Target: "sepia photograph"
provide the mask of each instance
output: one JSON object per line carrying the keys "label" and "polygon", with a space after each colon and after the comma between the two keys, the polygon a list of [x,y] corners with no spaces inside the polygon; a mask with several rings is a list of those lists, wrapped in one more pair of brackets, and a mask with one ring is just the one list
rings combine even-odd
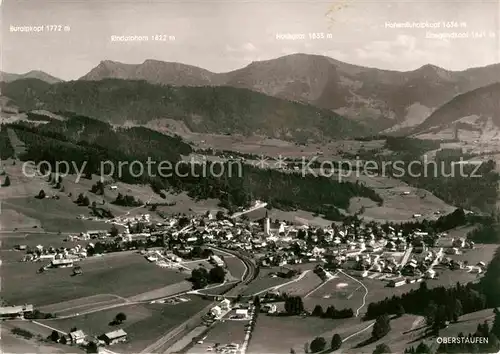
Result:
{"label": "sepia photograph", "polygon": [[0,0],[0,354],[310,354],[381,354],[500,353],[500,0]]}

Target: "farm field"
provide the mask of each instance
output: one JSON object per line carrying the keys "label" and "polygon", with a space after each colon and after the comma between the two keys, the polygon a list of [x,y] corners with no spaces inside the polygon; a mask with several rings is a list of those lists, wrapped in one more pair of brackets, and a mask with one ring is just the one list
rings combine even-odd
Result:
{"label": "farm field", "polygon": [[[357,335],[352,337],[343,343],[341,349],[342,353],[350,353],[354,354],[361,353],[371,353],[378,344],[386,343],[391,348],[392,352],[402,353],[408,347],[412,345],[418,345],[419,341],[415,343],[410,343],[416,339],[414,332],[407,332],[421,326],[420,321],[420,316],[410,315],[405,315],[399,318],[395,318],[391,320],[391,331],[387,335],[380,339],[369,344],[365,344],[371,339],[372,328],[367,329],[366,331],[362,332]],[[371,323],[365,323],[365,327]]]}
{"label": "farm field", "polygon": [[106,294],[99,295],[94,295],[86,297],[45,306],[39,308],[40,312],[57,314],[57,317],[70,316],[80,312],[83,312],[115,305],[127,303],[125,299],[116,295]]}
{"label": "farm field", "polygon": [[[412,315],[405,315],[400,318],[391,319],[391,332],[383,338],[375,342],[358,347],[361,343],[370,339],[371,335],[371,328],[364,332],[351,338],[344,342],[341,348],[342,353],[349,353],[356,354],[360,352],[372,352],[377,345],[383,343],[387,344],[393,352],[402,352],[407,348],[411,346],[415,347],[423,340],[428,345],[438,347],[434,336],[423,339],[424,334],[423,317]],[[492,321],[494,317],[493,309],[488,309],[461,316],[457,323],[452,323],[446,328],[440,331],[440,337],[455,337],[461,332],[465,334],[473,333],[477,330],[477,325],[486,321]]]}
{"label": "farm field", "polygon": [[37,229],[41,229],[41,224],[38,220],[29,217],[12,209],[10,209],[4,206],[0,215],[0,223],[4,231],[17,229],[20,230],[25,230],[31,232]]}
{"label": "farm field", "polygon": [[287,279],[278,277],[274,278],[267,276],[263,276],[265,277],[260,277],[251,282],[244,291],[242,295],[251,295],[262,292],[267,289],[270,288],[282,285],[293,280],[295,278]]}
{"label": "farm field", "polygon": [[[210,303],[195,296],[189,297],[190,301],[176,304],[177,305],[161,304],[137,304],[124,306],[80,316],[66,319],[43,320],[42,322],[53,327],[66,331],[73,327],[81,329],[86,333],[92,335],[100,335],[121,328],[127,332],[128,336],[128,342],[114,345],[111,349],[121,353],[138,353],[163,335],[177,326],[205,307]],[[126,321],[118,326],[112,326],[109,324],[119,312],[123,312],[127,317]]]}
{"label": "farm field", "polygon": [[304,277],[297,281],[285,285],[279,288],[280,293],[286,293],[293,296],[302,296],[306,295],[321,284],[322,282],[321,278],[313,272],[309,270],[304,276]]}
{"label": "farm field", "polygon": [[[19,321],[9,321],[10,323],[6,324],[2,324],[1,333],[1,344],[3,353],[26,353],[49,354],[65,354],[69,353],[76,354],[82,354],[86,352],[76,347],[70,347],[58,344],[43,342],[39,339],[35,338],[29,340],[17,335],[15,335],[10,332],[12,328],[16,327],[25,329],[34,334],[38,333],[32,327],[27,326]],[[36,330],[44,327],[37,326]]]}
{"label": "farm field", "polygon": [[3,264],[2,295],[9,303],[31,303],[37,306],[47,305],[84,297],[96,294],[96,288],[103,294],[111,294],[128,297],[170,285],[185,280],[185,275],[175,271],[161,268],[149,263],[140,255],[126,252],[95,257],[84,260],[79,263],[83,271],[83,275],[77,276],[71,276],[72,272],[71,268],[52,269],[40,274],[36,274],[42,263],[30,262]]}
{"label": "farm field", "polygon": [[225,320],[216,323],[213,327],[211,327],[202,344],[197,344],[187,352],[190,354],[203,354],[207,352],[207,348],[219,342],[221,345],[233,343],[239,344],[241,346],[245,337],[245,325],[249,323],[249,321],[239,321]]}
{"label": "farm field", "polygon": [[171,296],[179,293],[188,291],[192,289],[192,283],[186,280],[185,280],[159,288],[132,296],[127,298],[128,301],[148,301],[154,299],[158,299],[158,298]]}
{"label": "farm field", "polygon": [[312,310],[315,305],[321,305],[324,309],[328,306],[334,305],[336,309],[351,308],[355,311],[362,305],[365,292],[364,288],[358,283],[342,274],[337,274],[330,280],[313,292],[305,299],[305,303],[308,310]]}
{"label": "farm field", "polygon": [[459,261],[467,261],[469,265],[475,265],[480,262],[485,262],[485,265],[489,263],[493,257],[495,252],[499,245],[481,244],[475,244],[473,249],[464,250],[462,254],[449,256],[453,259]]}
{"label": "farm field", "polygon": [[227,267],[227,269],[233,277],[239,280],[241,280],[246,271],[246,267],[244,263],[238,258],[233,256],[234,257],[225,256],[224,261]]}
{"label": "farm field", "polygon": [[[51,232],[76,232],[88,230],[104,229],[105,230],[110,229],[110,225],[102,221],[95,221],[76,219],[79,214],[88,216],[89,209],[77,206],[70,198],[62,196],[60,200],[52,199],[47,199],[41,200],[37,199],[33,197],[17,198],[6,199],[2,201],[2,208],[12,210],[29,218],[38,221],[43,230]],[[20,224],[16,222],[14,227],[7,221],[3,228],[5,230],[12,230]]]}
{"label": "farm field", "polygon": [[305,317],[305,318],[293,316],[292,317],[270,316],[261,315],[257,320],[256,326],[249,344],[248,354],[272,353],[281,354],[289,353],[292,347],[296,353],[304,353],[304,344],[311,341],[317,336],[323,336],[329,342],[334,333],[338,333],[342,335],[346,330],[349,334],[355,332],[367,325],[356,318],[342,320],[320,319],[312,317]]}

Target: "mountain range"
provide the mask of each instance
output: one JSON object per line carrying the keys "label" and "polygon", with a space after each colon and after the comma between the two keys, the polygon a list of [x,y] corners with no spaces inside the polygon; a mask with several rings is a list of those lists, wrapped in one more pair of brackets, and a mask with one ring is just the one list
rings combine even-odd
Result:
{"label": "mountain range", "polygon": [[[270,60],[254,62],[243,68],[225,73],[216,73],[194,66],[179,63],[147,60],[141,64],[126,64],[114,61],[105,60],[79,79],[78,82],[99,81],[108,79],[143,80],[151,84],[160,85],[199,87],[211,86],[216,87],[226,86],[250,90],[281,99],[303,103],[322,109],[332,111],[339,115],[361,123],[378,131],[393,132],[405,132],[417,127],[436,112],[442,106],[455,99],[462,99],[460,95],[495,83],[500,82],[500,63],[461,71],[451,71],[432,65],[425,65],[413,71],[391,71],[348,64],[325,56],[304,54],[293,54]],[[58,78],[46,79],[37,77],[42,80],[51,83]],[[437,113],[432,118],[434,122],[441,113]],[[7,74],[5,81],[13,81]]]}
{"label": "mountain range", "polygon": [[260,135],[298,142],[317,141],[357,137],[372,133],[362,124],[341,116],[330,110],[322,109],[310,105],[277,98],[246,89],[223,86],[219,87],[209,86],[196,87],[182,86],[178,87],[153,84],[141,80],[106,79],[98,81],[73,81],[51,84],[35,79],[26,79],[0,84],[2,94],[11,100],[8,104],[15,105],[21,111],[43,110],[56,113],[72,112],[118,125],[148,125],[154,121],[159,123],[173,120],[182,122],[190,131],[202,133]]}
{"label": "mountain range", "polygon": [[[444,138],[458,138],[462,140],[470,140],[485,141],[500,140],[500,82],[476,89],[457,96],[432,113],[423,123],[413,129],[412,133],[417,136],[425,134],[429,136],[441,136]],[[466,135],[470,139],[465,139]]]}
{"label": "mountain range", "polygon": [[51,84],[54,83],[61,82],[64,81],[42,71],[37,70],[33,70],[23,74],[17,74],[2,72],[0,70],[0,82],[11,82],[16,80],[27,79],[38,79],[46,82]]}
{"label": "mountain range", "polygon": [[377,69],[348,64],[325,56],[304,54],[293,54],[270,60],[254,62],[243,68],[226,73],[215,73],[196,67],[182,64],[148,60],[141,64],[126,64],[109,61],[103,61],[79,80],[101,80],[106,78],[141,79],[151,83],[178,86],[228,86],[248,89],[279,98],[307,103],[322,108],[332,110],[341,115],[368,123],[375,123],[379,127],[398,129],[415,126],[421,123],[436,109],[457,95],[500,81],[500,64],[460,71],[450,71],[431,65],[425,65],[415,70],[403,72]]}

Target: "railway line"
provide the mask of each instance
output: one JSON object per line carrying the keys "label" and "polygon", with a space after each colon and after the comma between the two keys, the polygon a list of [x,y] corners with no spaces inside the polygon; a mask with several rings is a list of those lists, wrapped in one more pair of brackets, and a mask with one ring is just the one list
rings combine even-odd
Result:
{"label": "railway line", "polygon": [[[212,303],[173,330],[166,334],[140,353],[143,354],[154,352],[158,352],[166,354],[169,353],[169,348],[190,333],[194,329],[202,325],[203,317],[216,303]],[[230,254],[240,259],[245,265],[246,269],[241,281],[234,284],[236,285],[218,296],[223,296],[227,298],[237,298],[249,283],[255,279],[258,274],[258,269],[253,259],[249,255],[245,255],[237,251],[224,249],[212,246],[211,248],[220,252]]]}

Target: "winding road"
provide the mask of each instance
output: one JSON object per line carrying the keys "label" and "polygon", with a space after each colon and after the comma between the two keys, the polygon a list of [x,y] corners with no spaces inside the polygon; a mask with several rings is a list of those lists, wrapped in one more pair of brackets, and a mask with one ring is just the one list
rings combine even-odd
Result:
{"label": "winding road", "polygon": [[264,202],[256,205],[244,211],[238,212],[231,215],[231,218],[236,218],[253,211],[258,210],[267,206],[267,203]]}
{"label": "winding road", "polygon": [[361,306],[356,310],[355,316],[358,317],[360,311],[366,304],[366,298],[369,292],[368,288],[360,281],[346,273],[342,270],[337,271],[360,284],[365,290],[365,293],[363,297]]}

